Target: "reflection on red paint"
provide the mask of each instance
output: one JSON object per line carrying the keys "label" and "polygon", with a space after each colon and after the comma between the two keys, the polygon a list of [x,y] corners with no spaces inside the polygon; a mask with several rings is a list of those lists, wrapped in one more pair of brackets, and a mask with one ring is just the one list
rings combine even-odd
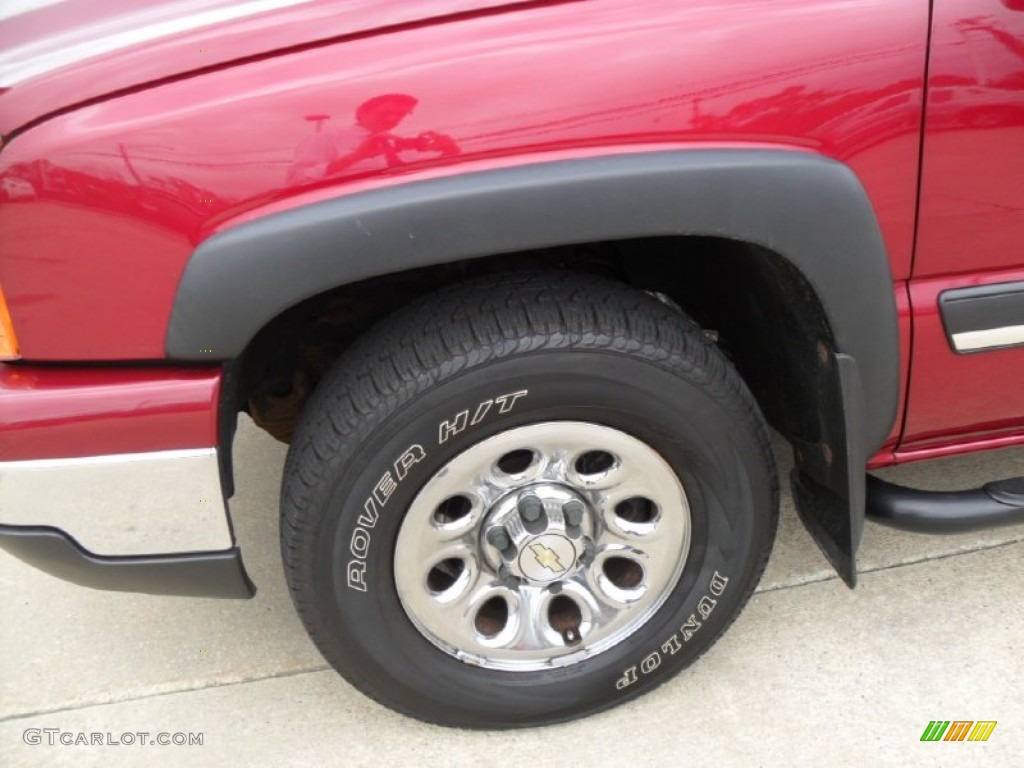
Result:
{"label": "reflection on red paint", "polygon": [[286,184],[290,187],[356,172],[390,169],[413,162],[425,153],[440,157],[451,157],[459,153],[458,145],[450,136],[432,131],[425,131],[414,137],[404,137],[394,132],[398,125],[412,113],[418,102],[414,97],[404,94],[383,94],[367,100],[356,108],[353,125],[338,129],[324,128],[324,123],[330,121],[330,115],[322,114],[306,116],[305,120],[316,123],[315,132],[300,143],[286,175]]}

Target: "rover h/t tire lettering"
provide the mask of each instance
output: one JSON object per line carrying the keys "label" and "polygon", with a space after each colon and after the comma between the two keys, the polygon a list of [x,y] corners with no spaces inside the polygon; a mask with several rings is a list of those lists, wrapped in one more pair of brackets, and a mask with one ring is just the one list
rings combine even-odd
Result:
{"label": "rover h/t tire lettering", "polygon": [[644,292],[593,276],[550,272],[497,276],[447,288],[388,318],[345,354],[323,381],[305,411],[288,457],[282,494],[282,548],[291,594],[306,626],[325,658],[360,690],[398,710],[440,724],[476,727],[511,727],[556,722],[598,711],[649,690],[693,662],[723,632],[746,602],[766,563],[776,528],[778,497],[775,468],[762,415],[734,368],[691,320]]}

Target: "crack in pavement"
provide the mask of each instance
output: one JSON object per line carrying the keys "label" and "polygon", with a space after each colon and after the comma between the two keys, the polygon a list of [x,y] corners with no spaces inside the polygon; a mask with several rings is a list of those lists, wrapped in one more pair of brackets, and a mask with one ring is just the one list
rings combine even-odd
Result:
{"label": "crack in pavement", "polygon": [[[858,577],[863,575],[883,572],[926,563],[939,561],[1012,546],[1024,543],[1024,537],[991,544],[983,545],[966,550],[944,553],[900,562],[887,565],[858,569],[857,573]],[[815,584],[819,584],[839,580],[838,575],[832,574],[831,575],[790,584],[782,584],[756,590],[753,596],[792,589]]]}
{"label": "crack in pavement", "polygon": [[325,664],[319,666],[234,680],[220,681],[195,686],[178,688],[170,690],[124,697],[107,701],[99,701],[38,710],[0,717],[0,723],[12,722],[37,716],[53,714],[106,706],[184,693],[201,691],[211,689],[241,685],[250,683],[298,676],[331,670],[329,665]]}

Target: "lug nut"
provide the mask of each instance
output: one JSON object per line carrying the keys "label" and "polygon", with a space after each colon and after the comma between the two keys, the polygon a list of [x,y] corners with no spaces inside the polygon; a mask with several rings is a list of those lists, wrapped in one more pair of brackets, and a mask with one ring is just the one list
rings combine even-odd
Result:
{"label": "lug nut", "polygon": [[596,552],[596,547],[593,541],[588,539],[585,543],[584,552],[579,557],[579,562],[584,566],[588,566],[595,560]]}
{"label": "lug nut", "polygon": [[525,494],[520,496],[517,502],[517,506],[520,516],[527,522],[535,522],[540,519],[543,510],[543,506],[539,498],[533,494]]}
{"label": "lug nut", "polygon": [[503,552],[511,546],[511,540],[505,527],[499,525],[489,529],[486,534],[486,538],[488,542],[499,550]]}
{"label": "lug nut", "polygon": [[504,563],[499,566],[498,573],[498,581],[508,589],[516,590],[520,585],[522,581],[513,574]]}
{"label": "lug nut", "polygon": [[566,502],[563,506],[562,510],[566,523],[570,526],[575,527],[581,525],[585,511],[583,503],[575,499]]}

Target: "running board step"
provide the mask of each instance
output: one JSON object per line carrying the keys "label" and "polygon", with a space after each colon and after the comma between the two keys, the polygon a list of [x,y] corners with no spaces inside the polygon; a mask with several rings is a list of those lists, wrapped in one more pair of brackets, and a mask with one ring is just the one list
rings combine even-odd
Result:
{"label": "running board step", "polygon": [[867,475],[866,512],[869,518],[886,525],[903,530],[925,533],[959,533],[1024,522],[1024,476],[990,483],[979,489],[949,492],[923,491],[896,485]]}

